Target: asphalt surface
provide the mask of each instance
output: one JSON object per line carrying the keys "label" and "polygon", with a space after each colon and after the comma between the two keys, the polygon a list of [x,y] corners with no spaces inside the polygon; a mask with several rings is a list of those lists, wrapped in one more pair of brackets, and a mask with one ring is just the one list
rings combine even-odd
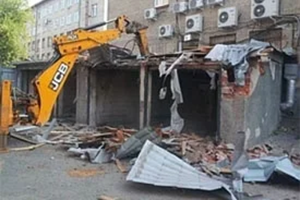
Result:
{"label": "asphalt surface", "polygon": [[[207,192],[169,188],[163,188],[140,184],[129,183],[125,181],[126,174],[121,174],[114,163],[106,164],[91,164],[70,155],[64,149],[54,146],[45,146],[35,150],[23,152],[13,152],[0,155],[0,199],[3,200],[89,200],[95,200],[102,195],[106,195],[123,200],[215,200],[227,199],[220,196],[221,192]],[[258,194],[263,194],[266,199],[275,200],[300,200],[300,188],[298,183],[284,177],[280,177],[271,183],[257,184],[245,184],[245,190],[253,195]],[[102,173],[97,174],[90,177],[76,177],[70,176],[68,172],[74,170],[83,169],[99,169]]]}

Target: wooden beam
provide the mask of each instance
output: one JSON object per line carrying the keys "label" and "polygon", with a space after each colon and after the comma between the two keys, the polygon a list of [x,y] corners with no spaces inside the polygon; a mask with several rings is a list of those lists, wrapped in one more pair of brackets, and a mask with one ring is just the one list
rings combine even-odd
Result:
{"label": "wooden beam", "polygon": [[147,96],[147,117],[146,121],[147,126],[150,126],[151,122],[151,117],[152,101],[152,71],[149,70],[148,73],[148,81]]}

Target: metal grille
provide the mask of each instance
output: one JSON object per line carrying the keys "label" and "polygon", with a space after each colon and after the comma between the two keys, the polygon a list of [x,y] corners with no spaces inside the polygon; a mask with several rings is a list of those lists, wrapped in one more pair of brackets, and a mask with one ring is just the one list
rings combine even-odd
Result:
{"label": "metal grille", "polygon": [[236,34],[227,34],[229,35],[224,35],[214,36],[210,37],[210,45],[223,44],[235,44],[236,42]]}

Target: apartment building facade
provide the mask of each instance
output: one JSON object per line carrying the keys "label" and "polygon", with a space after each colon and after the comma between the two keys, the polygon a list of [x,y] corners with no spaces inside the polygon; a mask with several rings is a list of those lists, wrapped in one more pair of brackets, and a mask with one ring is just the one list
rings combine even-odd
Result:
{"label": "apartment building facade", "polygon": [[31,7],[34,15],[34,22],[29,26],[29,30],[31,37],[31,41],[28,45],[29,55],[32,60],[42,61],[46,61],[50,59],[53,55],[53,49],[52,45],[53,37],[65,34],[77,28],[84,27],[98,23],[106,20],[107,12],[107,0],[84,0],[86,1],[78,0],[44,0]]}
{"label": "apartment building facade", "polygon": [[[118,0],[109,0],[109,19],[122,14],[127,14],[132,20],[136,20],[141,22],[149,27],[148,34],[151,51],[154,53],[168,53],[176,51],[186,47],[194,47],[199,44],[210,45],[221,43],[237,43],[242,42],[250,38],[254,38],[272,42],[280,48],[291,47],[296,47],[297,39],[297,23],[294,15],[299,14],[300,4],[300,0],[155,0],[143,1],[127,0],[122,2],[122,7],[118,6],[120,1]],[[125,40],[119,44],[125,43]]]}

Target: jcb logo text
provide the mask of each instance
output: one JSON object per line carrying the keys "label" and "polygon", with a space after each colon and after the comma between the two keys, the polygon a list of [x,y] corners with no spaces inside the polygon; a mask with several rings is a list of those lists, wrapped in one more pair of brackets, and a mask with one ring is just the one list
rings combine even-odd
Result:
{"label": "jcb logo text", "polygon": [[49,86],[53,91],[57,91],[66,74],[68,70],[69,66],[64,63],[61,63],[61,64],[54,76]]}

